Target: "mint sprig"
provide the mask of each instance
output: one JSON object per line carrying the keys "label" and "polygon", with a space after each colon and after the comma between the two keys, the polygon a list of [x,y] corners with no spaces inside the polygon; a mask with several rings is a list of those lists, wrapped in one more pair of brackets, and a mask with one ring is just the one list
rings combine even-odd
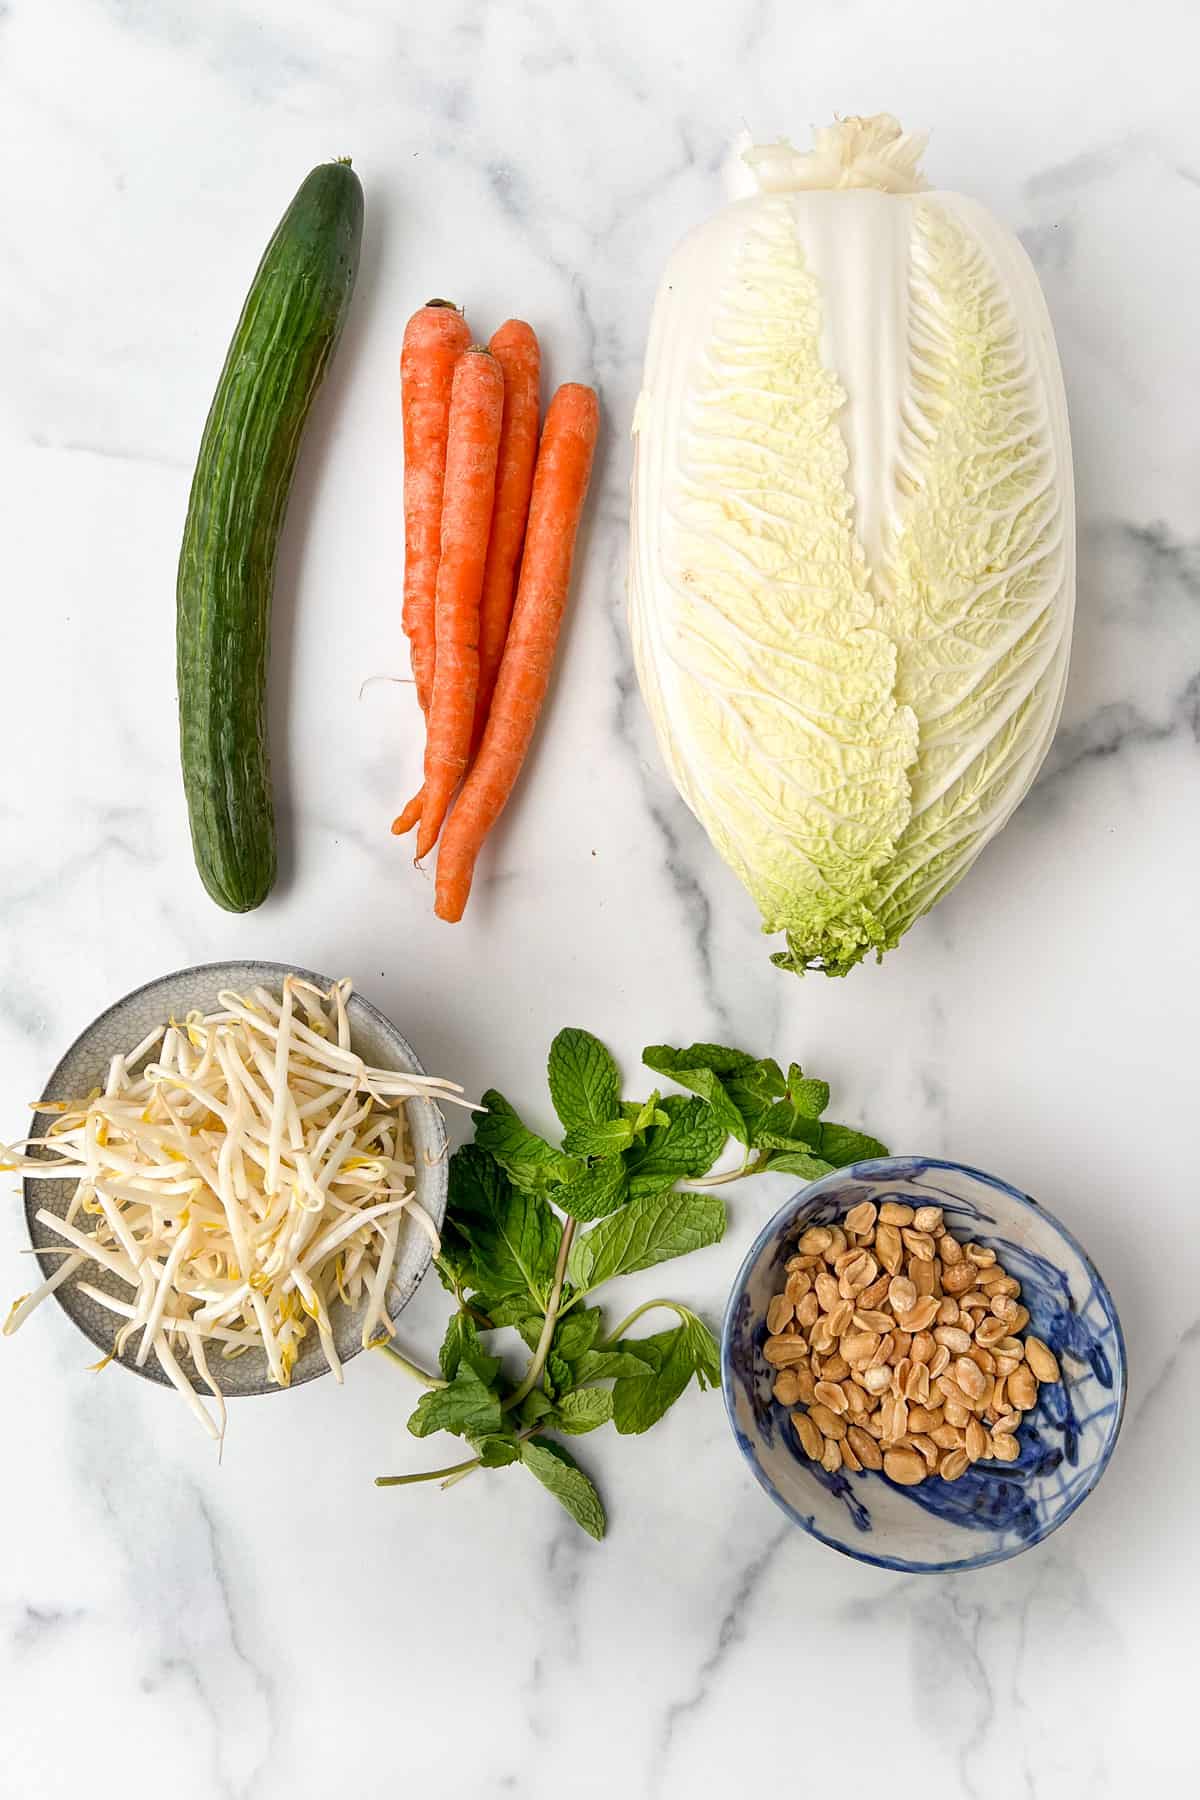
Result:
{"label": "mint sprig", "polygon": [[[688,1094],[653,1092],[643,1101],[622,1099],[620,1073],[608,1049],[586,1030],[567,1028],[551,1044],[547,1069],[551,1100],[563,1130],[561,1147],[531,1128],[502,1094],[489,1089],[476,1120],[475,1141],[453,1155],[438,1274],[456,1304],[439,1355],[439,1375],[426,1374],[385,1341],[377,1345],[427,1388],[408,1422],[414,1437],[444,1431],[463,1440],[472,1454],[443,1468],[377,1479],[382,1487],[437,1480],[446,1488],[481,1468],[527,1468],[590,1536],[602,1537],[606,1520],[600,1495],[559,1438],[583,1436],[611,1422],[622,1436],[642,1433],[656,1423],[694,1380],[703,1389],[719,1382],[719,1347],[697,1314],[668,1298],[645,1301],[610,1331],[590,1296],[619,1278],[719,1242],[726,1228],[726,1206],[710,1188],[748,1174],[774,1170],[812,1179],[856,1160],[888,1153],[874,1137],[823,1119],[830,1088],[801,1069],[720,1045],[650,1046],[643,1054],[647,1066]],[[529,1354],[519,1378],[507,1370],[494,1339],[505,1329],[514,1330]],[[644,1314],[665,1308],[679,1323],[649,1336],[627,1335]],[[716,1177],[710,1172],[733,1140],[744,1150],[740,1165]]]}

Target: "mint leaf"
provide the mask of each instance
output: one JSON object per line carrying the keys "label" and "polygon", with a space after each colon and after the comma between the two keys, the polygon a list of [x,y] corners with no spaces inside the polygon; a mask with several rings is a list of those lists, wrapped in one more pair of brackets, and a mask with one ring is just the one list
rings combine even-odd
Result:
{"label": "mint leaf", "polygon": [[685,1327],[681,1326],[637,1342],[643,1365],[636,1375],[618,1380],[613,1387],[613,1422],[621,1435],[640,1434],[657,1422],[685,1390],[692,1378],[694,1365]]}
{"label": "mint leaf", "polygon": [[568,1157],[528,1129],[510,1103],[495,1090],[490,1089],[481,1097],[488,1110],[475,1118],[475,1144],[495,1158],[516,1185],[545,1193],[557,1183],[568,1179],[577,1171]]}
{"label": "mint leaf", "polygon": [[886,1146],[869,1135],[837,1123],[826,1123],[822,1126],[819,1148],[820,1153],[833,1167],[842,1167],[857,1161],[889,1156],[889,1152]]}
{"label": "mint leaf", "polygon": [[578,1221],[585,1222],[601,1218],[622,1206],[629,1192],[629,1175],[620,1157],[610,1157],[600,1162],[586,1172],[555,1191],[555,1203]]}
{"label": "mint leaf", "polygon": [[473,1144],[458,1149],[450,1158],[448,1206],[452,1219],[462,1213],[465,1221],[478,1214],[486,1213],[502,1202],[509,1184],[506,1177],[493,1158]]}
{"label": "mint leaf", "polygon": [[545,1360],[544,1377],[548,1391],[555,1396],[576,1386],[571,1365],[552,1348]]}
{"label": "mint leaf", "polygon": [[744,1053],[721,1046],[696,1043],[683,1050],[664,1045],[650,1046],[643,1051],[643,1061],[655,1072],[667,1076],[703,1099],[710,1107],[725,1136],[733,1136],[744,1144],[749,1144],[749,1132],[742,1114],[726,1090],[722,1077],[739,1075],[754,1066],[754,1060]]}
{"label": "mint leaf", "polygon": [[698,1316],[688,1311],[685,1326],[697,1381],[702,1390],[720,1385],[721,1376],[719,1344],[713,1334]]}
{"label": "mint leaf", "polygon": [[740,1112],[749,1132],[751,1144],[755,1142],[755,1131],[772,1102],[786,1094],[786,1082],[778,1063],[773,1059],[765,1057],[740,1073],[724,1078],[724,1085],[727,1093]]}
{"label": "mint leaf", "polygon": [[665,1126],[669,1124],[669,1114],[662,1108],[660,1091],[656,1088],[646,1101],[634,1111],[633,1124],[635,1133],[639,1135],[655,1126]]}
{"label": "mint leaf", "polygon": [[820,1121],[798,1112],[791,1102],[785,1099],[772,1105],[761,1115],[751,1135],[755,1148],[796,1149],[815,1149],[821,1141],[822,1129]]}
{"label": "mint leaf", "polygon": [[442,1287],[458,1299],[469,1286],[475,1285],[470,1247],[465,1238],[454,1225],[452,1220],[446,1219],[442,1230],[440,1251],[433,1260]]}
{"label": "mint leaf", "polygon": [[484,1467],[495,1468],[509,1465],[520,1460],[520,1446],[511,1437],[493,1436],[485,1436],[477,1441],[474,1446]]}
{"label": "mint leaf", "polygon": [[683,1049],[665,1045],[649,1046],[643,1053],[643,1061],[656,1072],[667,1074],[677,1080],[676,1069],[690,1070],[704,1070],[722,1076],[742,1075],[756,1066],[755,1059],[745,1052],[726,1046],[700,1042]]}
{"label": "mint leaf", "polygon": [[539,1343],[545,1316],[539,1309],[524,1314],[510,1321],[530,1351],[534,1351]]}
{"label": "mint leaf", "polygon": [[620,1111],[620,1079],[617,1067],[607,1048],[589,1032],[575,1028],[568,1028],[558,1033],[551,1045],[548,1061],[548,1082],[554,1107],[565,1128],[594,1123],[601,1123],[617,1118]]}
{"label": "mint leaf", "polygon": [[580,1387],[599,1381],[614,1380],[626,1375],[637,1375],[642,1373],[636,1345],[628,1345],[621,1349],[588,1351],[572,1364],[572,1377],[576,1386]]}
{"label": "mint leaf", "polygon": [[[791,1136],[770,1131],[764,1125],[755,1132],[754,1145],[771,1150],[764,1166],[767,1171],[793,1173],[810,1181],[857,1161],[887,1156],[890,1152],[883,1143],[867,1134],[833,1122],[822,1123],[798,1119],[793,1112],[790,1124]],[[772,1108],[767,1123],[788,1123],[778,1108]]]}
{"label": "mint leaf", "polygon": [[631,1145],[634,1139],[634,1124],[628,1119],[623,1117],[602,1122],[573,1126],[564,1136],[564,1148],[574,1157],[584,1156],[599,1157],[617,1154]]}
{"label": "mint leaf", "polygon": [[565,1465],[577,1470],[579,1466],[577,1459],[569,1449],[554,1439],[540,1437],[535,1440],[539,1447],[544,1449]]}
{"label": "mint leaf", "polygon": [[667,1116],[667,1123],[652,1130],[642,1146],[635,1146],[625,1158],[634,1197],[658,1193],[680,1178],[695,1179],[707,1173],[723,1149],[728,1135],[708,1105],[703,1100],[669,1096],[659,1104]]}
{"label": "mint leaf", "polygon": [[789,1068],[785,1096],[757,1114],[752,1131],[752,1142],[755,1147],[785,1150],[820,1150],[823,1129],[819,1116],[828,1104],[830,1091],[827,1083],[805,1076],[799,1065],[793,1063]]}
{"label": "mint leaf", "polygon": [[590,1350],[596,1339],[601,1322],[599,1309],[585,1307],[571,1312],[558,1324],[553,1341],[554,1351],[568,1362],[574,1362]]}
{"label": "mint leaf", "polygon": [[641,1433],[657,1422],[684,1391],[694,1375],[702,1388],[716,1384],[720,1379],[719,1352],[715,1339],[697,1316],[687,1311],[684,1320],[676,1329],[631,1343],[628,1348],[636,1350],[644,1363],[643,1370],[618,1380],[612,1389],[614,1422],[619,1433],[626,1435]]}
{"label": "mint leaf", "polygon": [[528,1290],[543,1304],[549,1295],[561,1234],[560,1223],[542,1196],[514,1188],[492,1157],[474,1144],[456,1151],[450,1163],[448,1216],[457,1232],[469,1243],[475,1285],[486,1294],[498,1298]]}
{"label": "mint leaf", "polygon": [[432,1390],[423,1395],[408,1422],[408,1430],[418,1438],[443,1430],[459,1435],[481,1435],[501,1432],[503,1421],[499,1396],[486,1385],[472,1368],[463,1362],[448,1387]]}
{"label": "mint leaf", "polygon": [[453,1381],[464,1361],[488,1387],[493,1383],[500,1367],[499,1359],[486,1355],[482,1348],[474,1322],[464,1311],[457,1311],[450,1319],[439,1354],[439,1362],[442,1374],[447,1381]]}
{"label": "mint leaf", "polygon": [[764,1172],[792,1173],[808,1181],[815,1180],[831,1172],[834,1165],[803,1150],[776,1150],[769,1154],[763,1168]]}
{"label": "mint leaf", "polygon": [[557,1445],[553,1447],[540,1439],[529,1439],[521,1447],[521,1458],[525,1466],[559,1502],[579,1525],[594,1539],[600,1540],[605,1532],[606,1518],[600,1498],[592,1482]]}
{"label": "mint leaf", "polygon": [[787,1083],[779,1064],[774,1058],[767,1057],[755,1060],[749,1068],[745,1068],[726,1078],[731,1086],[735,1084],[767,1100],[783,1096],[787,1090]]}
{"label": "mint leaf", "polygon": [[[466,1290],[477,1285],[472,1248],[465,1232],[461,1231],[449,1206],[440,1231],[440,1249],[435,1261],[440,1282],[460,1303]],[[451,1164],[451,1180],[453,1183],[453,1158]]]}
{"label": "mint leaf", "polygon": [[543,1390],[534,1388],[525,1398],[516,1409],[521,1423],[526,1426],[536,1425],[556,1415],[555,1402]]}
{"label": "mint leaf", "polygon": [[610,1421],[613,1416],[613,1395],[608,1389],[593,1387],[565,1393],[558,1402],[555,1428],[571,1435],[580,1435],[591,1431]]}
{"label": "mint leaf", "polygon": [[830,1097],[829,1083],[805,1076],[799,1064],[792,1063],[789,1068],[787,1084],[787,1098],[801,1116],[817,1119],[828,1105]]}
{"label": "mint leaf", "polygon": [[543,1310],[527,1291],[505,1295],[492,1295],[485,1292],[474,1292],[471,1296],[471,1303],[486,1314],[495,1328],[509,1327],[517,1329],[530,1346],[537,1341],[544,1315]]}
{"label": "mint leaf", "polygon": [[723,1202],[714,1195],[674,1192],[632,1199],[622,1210],[601,1221],[588,1232],[576,1238],[569,1255],[568,1272],[574,1287],[588,1290],[617,1275],[630,1273],[719,1241],[725,1231],[726,1217]]}
{"label": "mint leaf", "polygon": [[621,1116],[632,1124],[635,1134],[639,1136],[654,1125],[665,1126],[669,1121],[669,1115],[664,1111],[659,1090],[656,1089],[646,1102],[621,1101]]}

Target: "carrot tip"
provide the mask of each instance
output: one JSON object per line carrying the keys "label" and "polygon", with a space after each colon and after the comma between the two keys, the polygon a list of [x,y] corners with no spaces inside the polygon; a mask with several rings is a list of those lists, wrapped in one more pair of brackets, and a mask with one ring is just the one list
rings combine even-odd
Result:
{"label": "carrot tip", "polygon": [[393,821],[391,827],[392,834],[399,836],[405,834],[419,822],[422,815],[425,790],[423,786],[419,793],[408,802],[402,811]]}

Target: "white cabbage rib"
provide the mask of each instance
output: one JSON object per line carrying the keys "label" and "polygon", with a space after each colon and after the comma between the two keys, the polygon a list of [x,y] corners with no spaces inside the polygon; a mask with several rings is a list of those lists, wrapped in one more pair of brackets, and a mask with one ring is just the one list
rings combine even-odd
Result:
{"label": "white cabbage rib", "polygon": [[631,621],[640,678],[664,754],[682,794],[759,905],[766,931],[787,933],[784,966],[844,973],[872,949],[885,950],[958,879],[1026,792],[1054,732],[1065,681],[1074,580],[1069,442],[1060,373],[1040,291],[1023,251],[979,208],[955,195],[772,192],[729,209],[680,247],[660,291],[637,422]]}

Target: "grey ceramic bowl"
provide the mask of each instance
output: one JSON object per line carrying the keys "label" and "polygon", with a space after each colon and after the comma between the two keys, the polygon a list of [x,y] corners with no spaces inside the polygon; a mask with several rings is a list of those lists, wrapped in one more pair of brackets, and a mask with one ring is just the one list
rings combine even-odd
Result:
{"label": "grey ceramic bowl", "polygon": [[[297,973],[326,988],[330,978],[288,965],[253,960],[200,965],[168,974],[124,996],[91,1023],[64,1054],[39,1097],[46,1099],[84,1094],[104,1082],[111,1056],[135,1045],[171,1016],[182,1017],[190,1010],[216,1011],[218,991],[261,985],[278,992],[285,974]],[[416,1198],[439,1227],[444,1216],[448,1179],[446,1130],[441,1111],[433,1101],[406,1100],[406,1118],[414,1150]],[[355,991],[348,1005],[353,1048],[371,1064],[425,1073],[410,1044],[378,1009]],[[432,1258],[429,1237],[410,1221],[401,1236],[394,1275],[388,1291],[388,1315],[394,1319],[414,1293]],[[34,1216],[40,1208],[64,1215],[75,1183],[27,1177],[24,1184],[25,1211],[32,1243],[38,1251],[63,1242]],[[111,1350],[116,1318],[69,1280],[53,1296],[88,1339],[105,1353]],[[240,1396],[281,1391],[268,1380],[265,1352],[253,1350],[232,1361],[209,1357],[213,1373],[225,1395]],[[345,1362],[361,1349],[360,1314],[339,1301],[330,1310],[339,1357]],[[326,1373],[328,1368],[315,1329],[306,1336],[292,1373],[292,1387]],[[80,1271],[90,1283],[127,1299],[130,1291],[119,1280],[92,1266]],[[153,1356],[142,1369],[134,1366],[135,1343],[119,1361],[135,1373],[166,1385],[167,1379]],[[60,1259],[38,1255],[45,1276],[52,1274]],[[190,1358],[179,1352],[185,1371],[193,1373]]]}
{"label": "grey ceramic bowl", "polygon": [[[1101,1479],[1121,1427],[1127,1386],[1126,1350],[1110,1291],[1075,1237],[1039,1203],[993,1175],[943,1159],[909,1157],[870,1160],[833,1172],[803,1189],[766,1224],[745,1258],[728,1303],[722,1341],[722,1375],[727,1412],[740,1449],[758,1483],[796,1524],[820,1541],[863,1562],[907,1573],[973,1569],[1004,1560],[1038,1543],[1067,1520]],[[830,1223],[862,1200],[940,1205],[954,1235],[988,1246],[1021,1285],[1033,1332],[1054,1350],[1061,1366],[1061,1383],[1043,1386],[1020,1431],[1021,1454],[1015,1463],[980,1462],[954,1484],[932,1479],[916,1487],[897,1487],[882,1473],[831,1474],[805,1457],[786,1409],[772,1398],[773,1372],[762,1356],[768,1300],[784,1285],[784,1264],[807,1225]]]}

